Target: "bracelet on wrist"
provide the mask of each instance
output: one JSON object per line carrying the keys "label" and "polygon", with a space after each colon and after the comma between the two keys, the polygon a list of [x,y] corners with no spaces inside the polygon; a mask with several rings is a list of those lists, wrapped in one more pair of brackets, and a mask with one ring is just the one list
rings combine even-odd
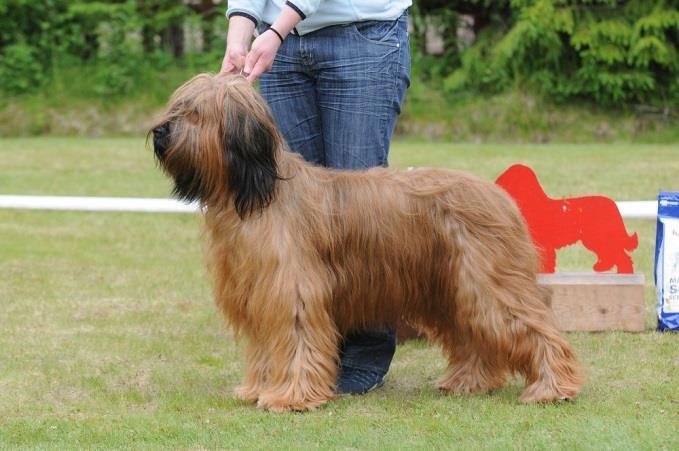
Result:
{"label": "bracelet on wrist", "polygon": [[267,29],[275,33],[280,40],[282,44],[284,40],[284,39],[282,35],[275,29],[271,26],[267,27]]}

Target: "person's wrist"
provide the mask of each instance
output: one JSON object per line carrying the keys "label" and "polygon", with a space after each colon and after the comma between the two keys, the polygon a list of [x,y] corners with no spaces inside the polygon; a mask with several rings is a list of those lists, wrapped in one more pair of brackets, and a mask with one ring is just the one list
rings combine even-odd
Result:
{"label": "person's wrist", "polygon": [[281,45],[284,41],[284,38],[282,34],[272,26],[268,26],[270,27],[267,27],[266,31],[269,31],[275,34],[280,41]]}
{"label": "person's wrist", "polygon": [[245,52],[246,54],[247,50],[247,44],[239,40],[229,41],[227,39],[227,45],[226,47],[228,51],[232,51],[241,53]]}

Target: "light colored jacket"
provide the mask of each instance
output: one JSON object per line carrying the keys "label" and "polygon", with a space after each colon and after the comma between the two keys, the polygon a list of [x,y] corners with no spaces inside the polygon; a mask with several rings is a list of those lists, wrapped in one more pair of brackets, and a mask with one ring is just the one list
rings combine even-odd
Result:
{"label": "light colored jacket", "polygon": [[280,0],[228,0],[227,17],[238,15],[246,17],[258,25],[262,22],[272,24],[280,13],[282,7],[286,4],[296,10],[303,19],[294,29],[297,34],[302,35],[328,26],[370,20],[393,20],[401,16],[404,11],[412,4],[412,0]]}

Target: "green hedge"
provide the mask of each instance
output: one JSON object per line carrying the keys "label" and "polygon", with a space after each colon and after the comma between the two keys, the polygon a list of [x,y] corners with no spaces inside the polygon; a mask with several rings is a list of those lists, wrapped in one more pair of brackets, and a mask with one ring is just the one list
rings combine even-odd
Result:
{"label": "green hedge", "polygon": [[[572,99],[588,99],[610,106],[633,103],[672,104],[679,100],[679,13],[676,0],[637,0],[627,1],[605,0],[511,0],[504,15],[489,15],[487,25],[476,30],[476,38],[471,46],[464,48],[458,44],[454,55],[446,52],[444,61],[438,61],[439,66],[447,68],[440,74],[446,91],[452,93],[470,90],[481,93],[496,93],[518,85],[536,90],[557,101]],[[445,29],[449,35],[458,24],[454,22]],[[480,1],[452,3],[484,3]],[[451,67],[450,61],[460,61]],[[429,67],[437,67],[428,62]]]}
{"label": "green hedge", "polygon": [[0,93],[16,96],[37,91],[66,68],[80,67],[96,67],[98,72],[94,86],[83,87],[84,91],[106,96],[128,95],[138,83],[142,73],[151,67],[160,68],[170,60],[185,60],[184,31],[187,24],[201,31],[202,45],[201,53],[208,53],[218,46],[223,53],[223,42],[215,42],[214,31],[219,24],[213,20],[222,14],[212,2],[189,3],[177,0],[115,0],[111,1],[71,0],[6,0],[0,3]]}
{"label": "green hedge", "polygon": [[[518,89],[538,93],[546,99],[559,102],[585,99],[611,108],[638,103],[671,108],[679,102],[679,0],[416,0],[412,10],[414,75],[450,94],[466,93],[495,94]],[[178,0],[124,0],[102,1],[80,0],[6,0],[0,3],[0,95],[21,96],[51,85],[64,68],[80,67],[96,75],[87,79],[92,85],[82,87],[84,93],[112,98],[129,95],[143,88],[147,74],[169,65],[193,65],[189,60],[217,61],[224,45],[222,39],[215,39],[215,30],[224,26],[223,15],[226,2],[220,2],[219,9],[211,2],[186,2]],[[427,26],[441,29],[445,49],[442,55],[427,55],[423,45]],[[184,31],[187,25],[202,32],[202,46],[189,52],[184,50]],[[473,16],[472,40],[458,38],[462,17]]]}

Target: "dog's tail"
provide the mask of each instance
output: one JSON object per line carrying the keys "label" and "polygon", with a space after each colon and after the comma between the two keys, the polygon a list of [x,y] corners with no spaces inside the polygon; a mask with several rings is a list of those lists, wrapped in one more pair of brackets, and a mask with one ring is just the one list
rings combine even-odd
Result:
{"label": "dog's tail", "polygon": [[628,251],[632,252],[631,251],[635,250],[638,246],[638,236],[636,232],[635,233],[628,237],[628,239],[627,244],[623,247]]}

